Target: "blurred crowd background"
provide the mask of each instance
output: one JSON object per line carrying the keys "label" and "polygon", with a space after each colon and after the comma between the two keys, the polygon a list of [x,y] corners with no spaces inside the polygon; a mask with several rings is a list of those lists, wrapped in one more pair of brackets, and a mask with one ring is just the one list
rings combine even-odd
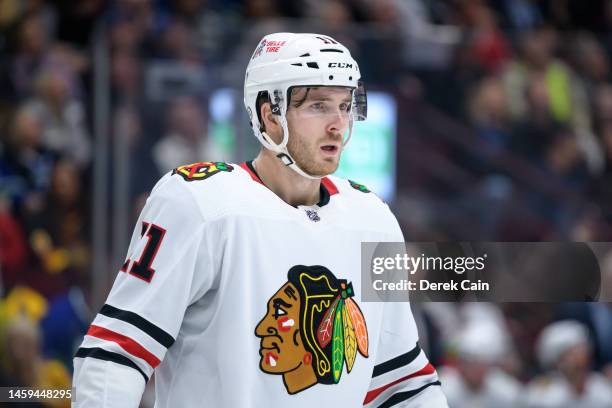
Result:
{"label": "blurred crowd background", "polygon": [[[135,219],[156,179],[177,165],[206,160],[239,162],[252,158],[258,149],[241,106],[243,74],[253,49],[264,34],[277,31],[315,32],[330,35],[347,46],[359,63],[367,88],[391,93],[397,102],[396,195],[391,204],[408,241],[612,241],[612,0],[121,0],[0,0],[0,385],[69,387],[72,356],[121,265]],[[452,407],[612,407],[612,304],[599,303],[532,304],[434,303],[414,306],[424,347],[437,367]],[[233,122],[212,123],[211,99],[217,89],[227,89]],[[603,253],[606,274],[612,269],[612,257]],[[150,406],[150,393],[142,406]]]}

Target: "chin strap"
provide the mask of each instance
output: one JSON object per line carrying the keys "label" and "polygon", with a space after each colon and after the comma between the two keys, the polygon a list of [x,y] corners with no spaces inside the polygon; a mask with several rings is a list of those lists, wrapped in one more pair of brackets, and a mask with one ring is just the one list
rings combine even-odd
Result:
{"label": "chin strap", "polygon": [[283,130],[283,139],[280,144],[276,144],[268,134],[264,131],[261,132],[263,137],[267,142],[266,148],[276,153],[276,157],[286,166],[289,167],[298,174],[306,178],[314,180],[319,180],[326,176],[314,176],[307,173],[300,168],[290,154],[286,146],[289,138],[289,133],[287,123],[283,114],[279,116]]}

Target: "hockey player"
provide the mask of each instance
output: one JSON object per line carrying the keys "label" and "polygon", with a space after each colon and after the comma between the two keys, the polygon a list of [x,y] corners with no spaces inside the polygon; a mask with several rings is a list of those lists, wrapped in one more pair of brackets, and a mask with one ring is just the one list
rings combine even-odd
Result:
{"label": "hockey player", "polygon": [[338,167],[341,152],[351,137],[353,121],[365,119],[366,99],[357,65],[346,48],[330,37],[313,34],[274,33],[263,38],[253,53],[245,74],[244,99],[254,133],[264,147],[254,161],[238,164],[206,162],[180,166],[159,180],[138,220],[125,261],[106,302],[94,320],[74,360],[75,407],[137,407],[146,383],[155,371],[156,407],[275,407],[309,408],[322,404],[335,407],[447,407],[435,370],[419,347],[417,331],[408,303],[369,303],[361,301],[360,244],[364,241],[403,241],[402,233],[388,206],[361,184],[330,176]]}

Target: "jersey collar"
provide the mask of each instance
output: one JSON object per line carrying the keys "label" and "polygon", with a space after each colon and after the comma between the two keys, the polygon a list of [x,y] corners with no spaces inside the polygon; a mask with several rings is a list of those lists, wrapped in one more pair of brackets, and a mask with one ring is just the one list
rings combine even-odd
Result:
{"label": "jersey collar", "polygon": [[[317,206],[322,207],[328,204],[331,196],[339,193],[338,189],[332,181],[326,177],[321,178],[320,191],[320,200],[317,204]],[[255,169],[252,164],[252,160],[241,163],[240,165],[250,176],[254,181],[259,183],[265,186],[265,185],[259,177]]]}

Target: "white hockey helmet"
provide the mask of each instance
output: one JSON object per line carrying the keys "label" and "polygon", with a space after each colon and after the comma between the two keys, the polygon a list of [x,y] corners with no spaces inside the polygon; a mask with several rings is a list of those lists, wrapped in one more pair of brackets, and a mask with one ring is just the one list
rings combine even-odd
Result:
{"label": "white hockey helmet", "polygon": [[[264,147],[276,153],[278,158],[286,165],[305,177],[313,179],[319,178],[306,173],[296,165],[286,147],[289,135],[286,117],[292,87],[320,87],[329,86],[350,88],[352,92],[351,113],[349,117],[349,133],[342,147],[349,143],[352,133],[353,120],[366,120],[367,108],[366,92],[360,82],[360,72],[357,63],[351,56],[347,48],[329,36],[315,34],[273,33],[265,36],[256,48],[247,67],[244,85],[244,101],[254,134]],[[272,112],[278,116],[283,130],[283,140],[277,145],[262,129],[256,103],[259,95],[266,91],[272,105]]]}

